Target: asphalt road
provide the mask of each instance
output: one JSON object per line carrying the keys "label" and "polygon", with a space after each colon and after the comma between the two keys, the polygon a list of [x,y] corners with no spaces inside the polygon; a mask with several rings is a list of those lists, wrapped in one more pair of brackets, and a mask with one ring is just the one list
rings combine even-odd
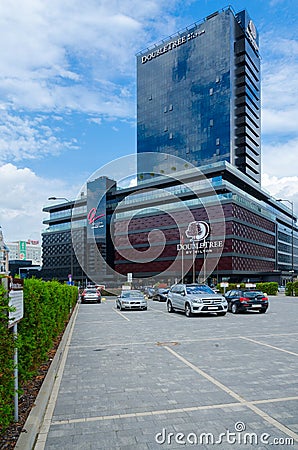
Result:
{"label": "asphalt road", "polygon": [[147,311],[133,311],[121,312],[116,310],[114,298],[100,304],[81,304],[79,309],[58,382],[52,395],[53,413],[45,427],[44,442],[37,440],[36,450],[113,449],[176,449],[180,448],[259,449],[285,448],[298,449],[298,299],[281,296],[271,299],[267,314],[250,313],[235,315],[228,313],[225,317],[203,316],[188,318],[179,313],[168,314],[165,303],[149,301]]}

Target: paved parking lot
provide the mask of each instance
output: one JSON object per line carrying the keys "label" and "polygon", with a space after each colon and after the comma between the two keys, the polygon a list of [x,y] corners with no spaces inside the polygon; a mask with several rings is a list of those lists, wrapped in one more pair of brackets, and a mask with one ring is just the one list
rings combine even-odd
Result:
{"label": "paved parking lot", "polygon": [[163,449],[192,448],[247,449],[298,448],[298,299],[282,297],[270,298],[270,307],[266,314],[250,313],[242,315],[228,313],[225,317],[205,316],[187,318],[181,313],[168,314],[165,303],[149,301],[148,311],[135,311],[121,312],[116,310],[114,299],[108,299],[105,303],[80,305],[65,358],[64,371],[58,377],[52,400],[53,414],[44,427],[45,432],[35,448],[45,450],[92,449]]}

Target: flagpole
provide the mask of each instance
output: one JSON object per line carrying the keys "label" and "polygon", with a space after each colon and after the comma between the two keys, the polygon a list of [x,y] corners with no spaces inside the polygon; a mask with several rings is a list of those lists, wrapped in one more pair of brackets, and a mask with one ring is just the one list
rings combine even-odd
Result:
{"label": "flagpole", "polygon": [[183,249],[184,241],[183,236],[181,236],[181,245],[182,243],[181,247],[182,251],[181,268],[181,283],[183,283],[184,273],[184,247]]}
{"label": "flagpole", "polygon": [[194,240],[192,244],[193,252],[193,283],[195,283],[195,257],[196,259],[195,252],[195,245]]}

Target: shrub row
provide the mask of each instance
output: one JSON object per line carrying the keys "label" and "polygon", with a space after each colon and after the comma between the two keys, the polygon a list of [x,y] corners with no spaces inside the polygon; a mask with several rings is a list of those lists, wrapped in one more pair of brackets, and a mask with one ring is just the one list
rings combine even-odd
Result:
{"label": "shrub row", "polygon": [[[16,343],[18,350],[18,365],[20,386],[35,375],[40,365],[47,360],[47,355],[55,340],[63,330],[71,312],[78,299],[78,291],[76,287],[62,284],[56,281],[47,282],[37,279],[25,279],[24,284],[24,316],[18,325],[18,337]],[[0,393],[0,431],[9,425],[13,418],[13,397],[14,391],[13,368],[13,350],[14,346],[12,330],[7,328],[7,299],[4,294],[2,286],[0,290]]]}
{"label": "shrub row", "polygon": [[288,282],[286,285],[285,291],[285,295],[292,296],[298,296],[298,281],[293,281],[295,282]]}
{"label": "shrub row", "polygon": [[[276,295],[278,291],[278,283],[276,282],[264,282],[262,283],[256,283],[256,287],[255,289],[259,290],[267,294],[268,295]],[[225,289],[227,290],[225,291],[239,288],[239,283],[229,283],[229,287]],[[217,287],[222,293],[224,292],[224,288],[220,287],[220,284],[218,284]],[[245,289],[245,284],[241,282],[240,287],[241,289]]]}

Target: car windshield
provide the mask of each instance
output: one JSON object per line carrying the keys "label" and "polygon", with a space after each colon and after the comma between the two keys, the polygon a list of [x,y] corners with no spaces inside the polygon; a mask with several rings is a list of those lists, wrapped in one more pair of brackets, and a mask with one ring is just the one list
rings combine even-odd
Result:
{"label": "car windshield", "polygon": [[122,292],[122,297],[126,298],[137,297],[141,297],[139,296],[143,297],[143,294],[139,291],[129,291],[125,292]]}
{"label": "car windshield", "polygon": [[257,296],[261,296],[264,297],[264,296],[263,292],[259,291],[244,291],[243,294],[244,297],[249,298],[253,298]]}
{"label": "car windshield", "polygon": [[214,294],[214,291],[208,286],[203,285],[201,286],[187,286],[186,290],[187,294]]}

